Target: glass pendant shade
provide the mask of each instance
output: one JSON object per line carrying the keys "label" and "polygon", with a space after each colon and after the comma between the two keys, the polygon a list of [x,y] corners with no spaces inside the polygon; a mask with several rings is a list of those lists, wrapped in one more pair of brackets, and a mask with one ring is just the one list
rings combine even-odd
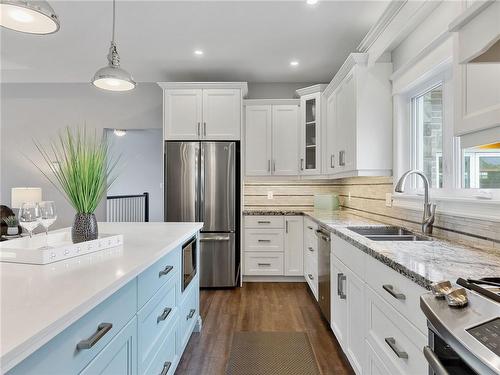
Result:
{"label": "glass pendant shade", "polygon": [[37,34],[48,34],[53,33],[59,30],[60,24],[57,16],[52,8],[46,1],[12,0],[0,0],[0,25],[6,28],[26,33]]}

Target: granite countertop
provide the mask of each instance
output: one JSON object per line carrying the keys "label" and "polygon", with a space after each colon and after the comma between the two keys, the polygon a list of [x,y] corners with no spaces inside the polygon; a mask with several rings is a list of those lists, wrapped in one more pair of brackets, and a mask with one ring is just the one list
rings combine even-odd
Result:
{"label": "granite countertop", "polygon": [[343,211],[324,212],[304,211],[262,211],[244,211],[244,215],[303,215],[311,218],[320,224],[330,229],[331,232],[410,279],[426,289],[430,289],[430,285],[434,282],[445,280],[455,282],[458,277],[469,278],[477,278],[500,275],[500,253],[468,247],[457,243],[436,239],[429,241],[391,241],[375,242],[348,229],[347,226],[387,226],[387,225]]}
{"label": "granite countertop", "polygon": [[4,373],[14,366],[118,290],[162,257],[187,240],[201,229],[203,223],[99,223],[99,230],[103,233],[122,233],[124,237],[124,245],[45,265],[37,265],[0,262],[1,305],[0,310],[1,321],[0,332],[0,373]]}

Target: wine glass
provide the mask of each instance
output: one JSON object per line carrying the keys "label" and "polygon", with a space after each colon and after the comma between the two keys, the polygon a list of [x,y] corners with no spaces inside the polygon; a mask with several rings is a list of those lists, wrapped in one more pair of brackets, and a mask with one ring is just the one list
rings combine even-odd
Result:
{"label": "wine glass", "polygon": [[45,229],[46,235],[48,235],[48,230],[51,225],[56,221],[57,217],[56,211],[55,202],[51,201],[43,201],[39,203],[40,213],[40,222],[41,226]]}
{"label": "wine glass", "polygon": [[40,209],[37,203],[30,202],[22,203],[19,213],[19,222],[22,228],[28,231],[31,239],[32,233],[35,228],[40,224]]}

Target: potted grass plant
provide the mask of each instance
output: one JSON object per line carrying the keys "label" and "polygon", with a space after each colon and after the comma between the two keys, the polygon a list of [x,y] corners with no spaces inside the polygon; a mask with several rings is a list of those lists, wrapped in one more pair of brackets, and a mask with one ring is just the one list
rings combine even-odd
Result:
{"label": "potted grass plant", "polygon": [[7,226],[7,235],[11,235],[10,236],[14,235],[18,235],[19,231],[18,225],[18,221],[16,217],[17,216],[11,215],[13,216],[8,216],[5,218],[3,220]]}
{"label": "potted grass plant", "polygon": [[36,146],[50,172],[46,172],[46,169],[34,164],[41,172],[63,195],[76,211],[72,228],[72,239],[74,243],[92,240],[98,238],[98,226],[95,214],[95,210],[106,193],[109,187],[116,178],[113,173],[117,164],[118,158],[113,161],[108,160],[109,155],[108,144],[104,135],[98,135],[96,131],[89,133],[85,127],[72,129],[68,127],[59,132],[57,140],[53,142],[47,148],[35,140]]}

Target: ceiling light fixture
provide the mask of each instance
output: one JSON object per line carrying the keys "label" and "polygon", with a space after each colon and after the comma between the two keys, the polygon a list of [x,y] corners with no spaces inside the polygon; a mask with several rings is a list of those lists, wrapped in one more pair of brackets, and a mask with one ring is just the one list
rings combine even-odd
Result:
{"label": "ceiling light fixture", "polygon": [[122,137],[126,135],[127,133],[128,132],[124,129],[114,129],[113,131],[114,135],[119,136],[117,137]]}
{"label": "ceiling light fixture", "polygon": [[291,66],[295,67],[299,65],[299,62],[294,60],[295,61],[291,61],[290,64]]}
{"label": "ceiling light fixture", "polygon": [[112,39],[107,58],[108,60],[108,65],[98,70],[95,74],[92,81],[93,85],[104,90],[117,91],[127,91],[135,88],[136,84],[131,75],[126,71],[120,67],[120,59],[115,41],[115,0],[113,0],[113,14]]}
{"label": "ceiling light fixture", "polygon": [[318,0],[308,0],[305,2],[309,5],[314,5],[318,3]]}
{"label": "ceiling light fixture", "polygon": [[48,34],[53,33],[59,30],[60,24],[57,16],[52,8],[47,1],[15,0],[0,0],[0,25],[9,29],[21,32],[33,34]]}
{"label": "ceiling light fixture", "polygon": [[205,53],[201,50],[195,50],[194,53],[196,55],[201,56]]}

